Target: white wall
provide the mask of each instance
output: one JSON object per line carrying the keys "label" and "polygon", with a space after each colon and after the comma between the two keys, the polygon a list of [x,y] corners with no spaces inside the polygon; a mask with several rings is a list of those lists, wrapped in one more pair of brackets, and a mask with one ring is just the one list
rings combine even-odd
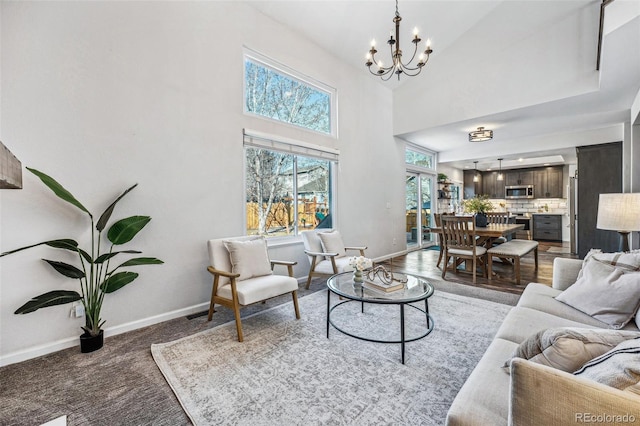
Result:
{"label": "white wall", "polygon": [[[530,2],[526,3],[505,1],[501,3],[452,45],[439,53],[436,40],[433,59],[423,72],[424,78],[410,80],[394,91],[394,134],[403,134],[431,127],[534,105],[598,90],[598,75],[593,66],[596,60],[597,32],[593,30],[598,24],[599,6],[592,2],[585,2],[581,12],[569,14],[563,19],[553,22],[541,22],[541,15],[551,5],[547,2]],[[571,2],[556,2],[553,7],[571,6]],[[538,27],[521,24],[524,22],[536,22]],[[461,66],[459,58],[466,58],[467,62]],[[528,28],[537,28],[529,33],[524,31]],[[416,96],[417,92],[428,95]]]}
{"label": "white wall", "polygon": [[[242,128],[246,128],[340,149],[337,222],[348,244],[367,244],[372,258],[403,249],[392,245],[392,240],[404,241],[403,147],[392,139],[392,92],[243,3],[225,2],[2,2],[1,139],[25,165],[40,169],[58,179],[91,210],[98,214],[129,184],[140,183],[117,207],[114,218],[147,213],[154,218],[130,246],[167,262],[161,266],[139,267],[140,279],[106,298],[103,312],[108,334],[200,309],[209,299],[211,282],[205,268],[208,264],[205,241],[212,238],[244,234]],[[69,305],[43,309],[28,315],[12,315],[14,310],[35,295],[57,288],[77,289],[76,285],[48,269],[38,258],[70,259],[63,253],[39,248],[1,259],[0,292],[0,363],[8,363],[76,343],[82,321],[68,318]],[[339,104],[339,137],[335,139],[245,116],[242,107],[243,45],[338,89]],[[24,190],[1,193],[1,251],[53,238],[72,237],[87,242],[87,217],[53,196],[33,175],[24,174]],[[308,264],[299,244],[274,248],[271,256],[299,260],[296,276],[305,276]]]}

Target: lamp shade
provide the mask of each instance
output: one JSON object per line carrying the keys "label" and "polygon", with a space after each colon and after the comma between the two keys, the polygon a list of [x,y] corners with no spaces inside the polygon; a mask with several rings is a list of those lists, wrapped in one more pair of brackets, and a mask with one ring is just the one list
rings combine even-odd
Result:
{"label": "lamp shade", "polygon": [[599,229],[627,232],[634,231],[640,231],[640,193],[614,193],[610,194],[600,194],[598,208],[597,223],[596,227]]}

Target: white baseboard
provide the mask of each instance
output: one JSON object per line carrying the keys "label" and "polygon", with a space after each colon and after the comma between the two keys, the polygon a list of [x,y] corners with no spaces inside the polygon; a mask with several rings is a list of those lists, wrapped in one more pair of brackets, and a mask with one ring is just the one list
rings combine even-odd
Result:
{"label": "white baseboard", "polygon": [[[180,317],[200,312],[209,308],[209,302],[203,303],[161,314],[119,325],[105,329],[105,337],[113,336]],[[0,367],[34,358],[76,346],[79,346],[79,337],[75,336],[49,343],[32,347],[4,355],[0,356]]]}

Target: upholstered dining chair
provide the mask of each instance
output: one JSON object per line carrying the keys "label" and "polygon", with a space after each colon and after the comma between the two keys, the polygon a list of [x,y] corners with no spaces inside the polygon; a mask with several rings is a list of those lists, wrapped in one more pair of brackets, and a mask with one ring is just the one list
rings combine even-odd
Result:
{"label": "upholstered dining chair", "polygon": [[[243,334],[240,313],[240,308],[249,305],[288,293],[292,294],[293,302],[296,318],[300,319],[297,296],[298,282],[293,276],[293,266],[298,262],[269,260],[266,243],[264,237],[250,236],[214,239],[208,241],[208,249],[210,260],[210,265],[207,269],[213,276],[213,283],[211,300],[207,319],[211,322],[215,303],[231,308],[234,313],[237,331],[238,341],[243,342]],[[274,275],[273,270],[275,265],[287,266],[288,275]]]}
{"label": "upholstered dining chair", "polygon": [[309,259],[310,265],[309,273],[305,289],[309,288],[313,276],[321,276],[332,275],[353,270],[349,263],[349,258],[346,251],[358,251],[361,256],[365,256],[366,246],[349,247],[345,247],[340,233],[335,230],[321,232],[314,230],[310,230],[301,232],[304,245],[304,250]]}
{"label": "upholstered dining chair", "polygon": [[442,270],[442,278],[444,279],[448,269],[449,259],[453,258],[452,266],[456,271],[461,259],[472,261],[472,265],[473,283],[476,284],[477,266],[482,267],[483,274],[486,278],[487,270],[487,249],[476,245],[475,220],[475,216],[441,216],[444,245],[444,262]]}
{"label": "upholstered dining chair", "polygon": [[[488,224],[507,224],[509,221],[509,212],[503,212],[491,211],[486,213],[487,219]],[[494,246],[505,242],[508,240],[503,236],[493,239],[492,244]]]}

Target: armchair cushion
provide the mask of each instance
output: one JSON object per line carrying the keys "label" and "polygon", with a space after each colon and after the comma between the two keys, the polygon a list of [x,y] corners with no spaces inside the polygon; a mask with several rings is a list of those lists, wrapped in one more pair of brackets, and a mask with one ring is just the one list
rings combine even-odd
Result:
{"label": "armchair cushion", "polygon": [[[352,271],[353,269],[349,264],[349,257],[343,257],[334,259],[336,265],[337,273]],[[334,274],[333,268],[330,260],[324,260],[317,263],[315,267],[315,272],[327,274]]]}
{"label": "armchair cushion", "polygon": [[246,280],[250,278],[272,274],[271,265],[268,256],[265,239],[261,237],[256,239],[244,241],[225,240],[224,244],[228,251],[232,269],[231,273],[239,274],[238,280]]}
{"label": "armchair cushion", "polygon": [[318,233],[322,246],[323,252],[328,253],[338,253],[337,258],[346,256],[346,252],[344,243],[340,233],[337,231],[332,231],[330,232],[326,232]]}
{"label": "armchair cushion", "polygon": [[[285,293],[294,291],[298,289],[298,283],[296,279],[288,276],[278,275],[267,275],[256,277],[236,282],[239,305],[247,305],[274,297]],[[232,299],[231,283],[218,288],[217,295],[227,299]]]}

